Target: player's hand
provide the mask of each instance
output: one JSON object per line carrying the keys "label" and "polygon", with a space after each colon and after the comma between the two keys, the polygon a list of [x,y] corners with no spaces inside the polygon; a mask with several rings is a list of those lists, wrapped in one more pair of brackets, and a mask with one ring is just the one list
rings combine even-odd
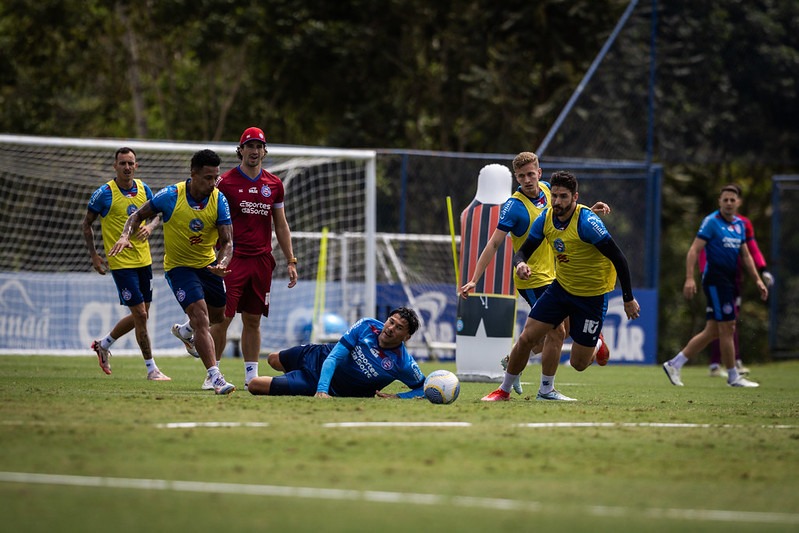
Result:
{"label": "player's hand", "polygon": [[92,262],[94,270],[100,274],[104,276],[107,272],[107,266],[105,262],[99,255],[92,256]]}
{"label": "player's hand", "polygon": [[516,268],[516,273],[520,279],[525,280],[529,278],[531,274],[531,270],[528,264],[522,261]]}
{"label": "player's hand", "polygon": [[769,271],[765,270],[762,273],[762,279],[767,288],[771,288],[774,284],[774,277]]}
{"label": "player's hand", "polygon": [[224,277],[231,272],[227,267],[227,265],[222,265],[218,263],[213,265],[209,265],[205,268],[214,274],[220,277]]}
{"label": "player's hand", "polygon": [[683,289],[683,294],[686,299],[691,300],[695,295],[697,291],[695,280],[692,278],[686,280]]}
{"label": "player's hand", "polygon": [[314,396],[316,398],[331,398],[331,397],[328,393],[322,392],[316,392]]}
{"label": "player's hand", "polygon": [[459,289],[459,294],[463,299],[467,299],[468,298],[468,294],[474,289],[476,285],[473,281],[469,281]]}
{"label": "player's hand", "polygon": [[143,225],[138,228],[138,230],[136,236],[140,241],[146,241],[149,237],[151,235],[151,231],[147,225]]}
{"label": "player's hand", "polygon": [[110,256],[114,256],[122,252],[126,248],[132,248],[132,245],[127,237],[121,236],[117,242],[112,247],[108,254]]}
{"label": "player's hand", "polygon": [[298,279],[298,275],[297,271],[296,264],[292,263],[289,263],[288,266],[289,279],[288,288],[293,288],[296,284]]}
{"label": "player's hand", "polygon": [[375,392],[375,396],[381,398],[393,399],[397,399],[400,397],[396,394],[390,394],[382,392],[378,390],[376,391]]}
{"label": "player's hand", "polygon": [[760,293],[761,300],[765,301],[767,300],[769,291],[764,282],[760,280],[757,281],[757,286]]}
{"label": "player's hand", "polygon": [[640,317],[640,306],[637,301],[634,299],[628,302],[624,302],[624,309],[626,315],[629,320],[634,320]]}
{"label": "player's hand", "polygon": [[601,201],[594,204],[591,209],[595,214],[608,214],[612,211],[609,205]]}

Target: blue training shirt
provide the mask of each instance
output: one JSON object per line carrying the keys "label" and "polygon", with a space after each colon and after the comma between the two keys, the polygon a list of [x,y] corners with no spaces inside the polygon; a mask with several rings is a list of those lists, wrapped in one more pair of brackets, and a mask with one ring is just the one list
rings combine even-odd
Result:
{"label": "blue training shirt", "polygon": [[[112,203],[112,192],[109,184],[105,183],[93,192],[88,204],[88,210],[103,217],[107,215]],[[121,193],[127,197],[135,197],[138,193],[135,180],[131,189],[124,189],[120,187]],[[153,199],[153,194],[148,185],[143,183],[147,200]]]}
{"label": "blue training shirt", "polygon": [[735,282],[741,247],[745,241],[745,226],[743,222],[738,216],[734,216],[732,222],[727,222],[717,210],[704,218],[701,224],[696,237],[706,241],[706,255],[707,261],[702,276],[703,284],[714,286],[735,286]]}
{"label": "blue training shirt", "polygon": [[[152,199],[152,204],[154,211],[162,213],[164,223],[168,222],[171,217],[177,202],[177,185],[170,185],[160,190]],[[212,191],[218,195],[217,208],[217,226],[232,224],[231,219],[229,205],[225,196],[217,188]],[[189,205],[194,208],[201,209],[207,204],[208,198],[200,202],[191,197],[187,183],[186,190],[186,197]]]}
{"label": "blue training shirt", "polygon": [[328,356],[323,365],[316,392],[325,392],[332,396],[355,397],[374,396],[375,391],[380,390],[397,379],[412,390],[398,394],[402,399],[423,396],[424,375],[414,359],[406,350],[404,343],[392,350],[384,350],[378,346],[378,337],[384,326],[383,322],[370,318],[363,318],[357,322],[344,334]]}
{"label": "blue training shirt", "polygon": [[[530,215],[525,205],[517,198],[511,197],[505,203],[502,208],[497,226],[499,230],[507,232],[518,237],[523,236],[529,227],[530,219]],[[535,207],[544,208],[548,206],[547,197],[540,188],[538,198],[529,198]],[[541,180],[539,183],[550,187],[549,183]],[[517,187],[517,191],[521,192],[521,187]]]}

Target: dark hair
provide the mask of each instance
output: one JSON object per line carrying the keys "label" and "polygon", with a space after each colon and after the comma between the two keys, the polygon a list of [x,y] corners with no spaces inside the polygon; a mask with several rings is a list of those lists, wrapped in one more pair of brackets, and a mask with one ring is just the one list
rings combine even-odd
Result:
{"label": "dark hair", "polygon": [[126,147],[122,147],[118,149],[117,149],[115,153],[114,160],[117,161],[120,154],[125,154],[132,153],[135,158],[136,154],[135,152],[132,148]]}
{"label": "dark hair", "polygon": [[566,188],[573,194],[577,192],[578,186],[576,177],[570,172],[562,170],[553,172],[549,181],[552,188],[556,186]]}
{"label": "dark hair", "polygon": [[417,331],[419,327],[419,321],[418,317],[416,313],[413,309],[406,307],[400,307],[391,311],[388,316],[398,315],[406,321],[408,325],[409,335],[413,335]]}
{"label": "dark hair", "polygon": [[736,194],[739,198],[742,197],[742,190],[740,186],[734,183],[731,183],[724,186],[720,191],[720,195],[726,192],[732,192]]}
{"label": "dark hair", "polygon": [[192,156],[191,163],[191,170],[198,170],[205,166],[218,167],[221,163],[220,157],[213,151],[209,149],[205,149],[197,152]]}

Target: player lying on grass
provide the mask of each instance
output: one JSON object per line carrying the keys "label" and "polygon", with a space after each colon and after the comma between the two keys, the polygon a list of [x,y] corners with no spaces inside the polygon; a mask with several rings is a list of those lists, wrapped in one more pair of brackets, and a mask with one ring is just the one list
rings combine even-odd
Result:
{"label": "player lying on grass", "polygon": [[[406,350],[405,343],[418,329],[419,321],[415,312],[406,306],[391,310],[385,324],[373,318],[364,318],[355,323],[336,344],[310,344],[297,346],[269,354],[267,360],[273,369],[285,372],[281,377],[262,376],[253,378],[248,385],[249,392],[255,395],[289,395],[328,398],[332,396],[351,397],[413,398],[423,396],[424,375],[412,356]],[[388,394],[380,391],[396,380],[400,381],[412,390],[396,394]]]}

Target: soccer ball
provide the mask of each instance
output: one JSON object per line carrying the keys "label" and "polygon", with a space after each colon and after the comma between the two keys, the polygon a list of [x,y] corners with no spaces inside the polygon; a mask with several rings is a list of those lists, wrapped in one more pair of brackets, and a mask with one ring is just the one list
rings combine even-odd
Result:
{"label": "soccer ball", "polygon": [[431,403],[438,404],[449,404],[455,401],[458,397],[460,389],[460,385],[459,380],[455,374],[446,370],[436,370],[428,375],[424,383],[424,392],[425,396]]}

